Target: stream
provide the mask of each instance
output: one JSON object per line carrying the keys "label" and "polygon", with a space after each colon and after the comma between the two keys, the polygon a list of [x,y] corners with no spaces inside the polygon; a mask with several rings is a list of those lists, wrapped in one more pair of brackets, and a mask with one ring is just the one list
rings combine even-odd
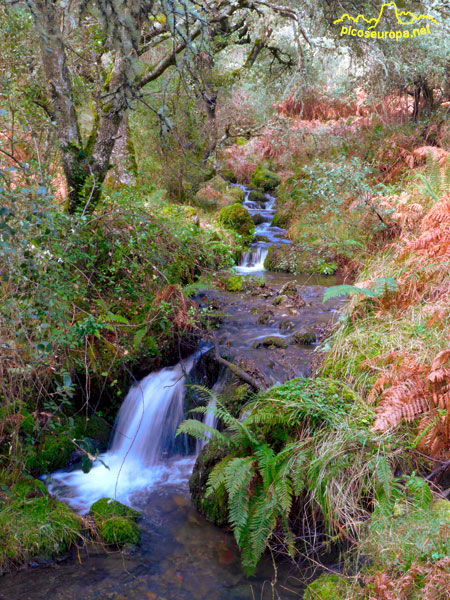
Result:
{"label": "stream", "polygon": [[[186,439],[175,437],[176,429],[185,416],[186,375],[193,370],[203,351],[199,351],[181,364],[152,373],[130,388],[120,410],[109,449],[87,474],[79,470],[57,472],[45,479],[49,490],[80,513],[87,513],[92,503],[104,496],[113,497],[140,510],[141,545],[121,551],[106,550],[94,542],[46,564],[37,564],[0,578],[0,599],[5,600],[253,600],[301,598],[303,586],[298,577],[298,570],[286,561],[277,564],[276,582],[272,561],[268,556],[261,561],[254,577],[246,579],[240,566],[240,558],[232,533],[207,522],[192,506],[189,495],[188,482],[198,452],[203,444],[197,444],[196,452]],[[310,373],[317,342],[343,305],[341,300],[322,301],[324,287],[335,284],[337,279],[327,276],[298,276],[264,271],[264,259],[271,244],[289,243],[284,230],[271,225],[277,200],[268,194],[263,202],[250,201],[250,190],[242,186],[245,193],[244,203],[256,224],[255,241],[244,255],[236,271],[261,277],[261,284],[252,293],[245,295],[216,290],[203,291],[198,298],[200,306],[216,305],[226,314],[218,331],[219,342],[235,362],[243,358],[271,385]],[[299,331],[314,336],[306,345],[293,341]],[[292,282],[297,286],[298,294],[280,294]],[[220,377],[213,389],[219,393],[224,381]],[[214,426],[211,415],[207,412],[208,425]]]}

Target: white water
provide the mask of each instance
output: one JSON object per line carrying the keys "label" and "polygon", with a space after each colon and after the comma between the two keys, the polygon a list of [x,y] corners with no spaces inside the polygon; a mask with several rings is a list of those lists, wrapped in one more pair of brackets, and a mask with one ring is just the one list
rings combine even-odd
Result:
{"label": "white water", "polygon": [[250,200],[249,198],[251,190],[242,185],[238,185],[245,193],[245,197],[243,205],[249,212],[252,217],[258,216],[258,218],[264,220],[255,227],[255,236],[263,235],[268,239],[265,241],[257,241],[249,246],[249,251],[244,253],[240,265],[234,268],[237,272],[245,274],[261,272],[265,270],[264,266],[264,262],[267,255],[269,246],[274,243],[279,243],[280,234],[284,235],[284,230],[270,226],[275,212],[275,198],[266,193],[266,201],[261,203]]}
{"label": "white water", "polygon": [[248,252],[244,253],[241,263],[242,264],[235,268],[238,272],[245,273],[249,273],[253,272],[264,271],[264,261],[266,257],[268,252],[268,248],[265,248],[259,245],[257,245]]}
{"label": "white water", "polygon": [[47,478],[46,482],[50,491],[79,512],[87,512],[94,502],[103,497],[111,497],[127,504],[132,504],[132,495],[139,490],[151,488],[160,483],[180,483],[189,477],[195,457],[182,457],[187,451],[186,443],[182,437],[174,438],[178,426],[184,418],[184,402],[186,386],[185,374],[191,370],[194,364],[195,355],[172,368],[166,368],[147,376],[137,384],[131,387],[120,409],[110,450],[100,456],[89,473],[84,473],[80,470],[69,472],[58,471]]}

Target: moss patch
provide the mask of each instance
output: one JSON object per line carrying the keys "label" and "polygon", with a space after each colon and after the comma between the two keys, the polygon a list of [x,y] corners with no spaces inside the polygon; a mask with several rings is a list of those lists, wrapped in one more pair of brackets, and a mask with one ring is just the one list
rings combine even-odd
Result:
{"label": "moss patch", "polygon": [[27,562],[33,558],[42,560],[51,558],[58,554],[67,550],[80,536],[81,520],[66,506],[50,495],[42,482],[30,478],[21,481],[0,494],[0,572],[12,566]]}
{"label": "moss patch", "polygon": [[49,473],[58,469],[65,467],[69,461],[71,454],[75,447],[66,431],[58,434],[48,433],[37,446],[29,447],[25,459],[25,471],[35,476],[39,476],[45,473]]}
{"label": "moss patch", "polygon": [[189,487],[193,502],[199,512],[215,524],[221,526],[226,525],[228,521],[228,512],[226,499],[225,495],[219,498],[216,494],[205,497],[206,486],[209,475],[215,465],[223,459],[227,455],[227,450],[217,442],[212,441],[203,448],[198,457],[195,464],[192,475],[189,481]]}
{"label": "moss patch", "polygon": [[355,591],[349,583],[341,576],[331,573],[324,573],[310,584],[309,584],[304,593],[304,600],[350,600],[356,598]]}
{"label": "moss patch", "polygon": [[236,204],[223,208],[218,214],[217,219],[222,226],[235,231],[244,237],[244,239],[249,240],[253,238],[255,227],[253,221],[248,211],[240,204]]}
{"label": "moss patch", "polygon": [[256,188],[264,190],[266,192],[273,190],[281,183],[281,178],[275,173],[266,167],[262,165],[258,165],[256,169],[251,178],[251,185]]}
{"label": "moss patch", "polygon": [[107,498],[102,498],[93,504],[89,513],[93,518],[102,539],[108,544],[119,546],[126,544],[138,544],[140,541],[140,530],[135,521],[141,516],[139,512],[131,508],[126,506],[115,500]]}

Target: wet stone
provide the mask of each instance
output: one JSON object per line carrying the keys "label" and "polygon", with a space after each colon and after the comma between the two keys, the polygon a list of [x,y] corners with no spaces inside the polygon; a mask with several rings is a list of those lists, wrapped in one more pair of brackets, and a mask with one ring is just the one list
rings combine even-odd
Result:
{"label": "wet stone", "polygon": [[273,311],[269,309],[270,310],[266,310],[259,316],[258,320],[258,324],[273,324],[275,321],[274,315]]}
{"label": "wet stone", "polygon": [[290,331],[294,329],[295,325],[295,323],[291,320],[287,319],[283,319],[279,324],[279,330],[282,331]]}
{"label": "wet stone", "polygon": [[253,348],[270,347],[285,348],[288,346],[288,342],[283,338],[276,336],[266,336],[253,342]]}
{"label": "wet stone", "polygon": [[294,332],[293,338],[297,344],[304,345],[313,345],[316,341],[316,334],[313,330],[301,329]]}

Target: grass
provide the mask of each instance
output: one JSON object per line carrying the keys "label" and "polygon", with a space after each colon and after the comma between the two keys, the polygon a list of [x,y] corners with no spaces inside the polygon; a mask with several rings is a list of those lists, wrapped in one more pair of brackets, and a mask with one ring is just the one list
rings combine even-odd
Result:
{"label": "grass", "polygon": [[82,521],[68,507],[49,495],[43,483],[30,477],[22,480],[11,487],[2,485],[0,495],[0,572],[7,570],[13,566],[28,562],[32,559],[39,560],[51,558],[64,551],[81,539]]}

